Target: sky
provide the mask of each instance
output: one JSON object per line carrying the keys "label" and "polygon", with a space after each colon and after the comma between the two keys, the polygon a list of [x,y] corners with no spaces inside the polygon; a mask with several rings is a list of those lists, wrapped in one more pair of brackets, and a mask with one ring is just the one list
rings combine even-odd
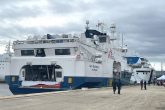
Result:
{"label": "sky", "polygon": [[108,28],[112,23],[116,24],[117,32],[123,33],[124,41],[127,45],[129,50],[134,50],[142,56],[146,57],[151,61],[152,65],[159,69],[160,65],[160,62],[165,62],[165,50],[164,46],[165,42],[165,6],[164,8],[165,2],[164,0],[0,0],[1,7],[0,8],[0,53],[4,52],[5,45],[10,39],[10,41],[26,39],[29,35],[44,35],[48,33],[50,34],[73,33],[80,33],[84,32],[85,28],[84,29],[86,20],[89,20],[91,28],[96,28],[97,21],[104,22]]}

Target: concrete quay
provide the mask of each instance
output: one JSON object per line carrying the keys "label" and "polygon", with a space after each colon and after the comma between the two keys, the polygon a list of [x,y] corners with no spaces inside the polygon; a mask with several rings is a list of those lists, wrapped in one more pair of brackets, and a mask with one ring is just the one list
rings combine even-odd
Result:
{"label": "concrete quay", "polygon": [[152,86],[147,86],[147,90],[140,90],[140,86],[137,86],[123,87],[121,91],[121,95],[115,94],[113,94],[112,89],[113,88],[111,88],[89,89],[68,91],[61,92],[43,93],[24,95],[8,96],[4,97],[0,97],[0,110],[165,110],[165,87],[161,86],[154,86],[150,85]]}

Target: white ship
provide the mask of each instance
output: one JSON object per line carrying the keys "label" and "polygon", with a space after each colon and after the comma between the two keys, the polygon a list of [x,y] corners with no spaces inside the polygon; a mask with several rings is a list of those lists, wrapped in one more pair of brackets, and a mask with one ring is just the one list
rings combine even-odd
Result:
{"label": "white ship", "polygon": [[[127,60],[123,57],[124,50],[115,45],[116,40],[113,37],[102,31],[94,30],[88,27],[89,22],[86,22],[87,26],[85,32],[80,35],[51,35],[47,34],[47,35],[40,37],[35,37],[26,39],[28,40],[23,40],[19,41],[19,40],[13,42],[13,46],[14,54],[11,60],[11,73],[4,78],[9,85],[10,90],[15,94],[34,93],[52,91],[70,89],[75,89],[85,87],[106,87],[111,85],[113,78],[120,79],[128,79],[128,81],[130,77],[131,69],[127,64]],[[115,27],[113,24],[111,33],[114,34]]]}
{"label": "white ship", "polygon": [[12,54],[10,50],[10,42],[7,46],[6,44],[6,52],[4,54],[0,54],[0,82],[5,82],[5,77],[6,75],[10,75],[10,70],[11,58]]}
{"label": "white ship", "polygon": [[148,82],[146,83],[151,83],[152,78],[154,73],[154,70],[149,63],[149,62],[146,58],[140,57],[128,57],[128,64],[133,67],[133,73],[131,77],[131,82],[134,83],[140,83],[141,80]]}

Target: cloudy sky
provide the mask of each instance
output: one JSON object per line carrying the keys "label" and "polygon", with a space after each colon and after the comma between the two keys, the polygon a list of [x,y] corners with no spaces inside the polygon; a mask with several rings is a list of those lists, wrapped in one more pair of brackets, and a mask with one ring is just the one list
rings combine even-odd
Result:
{"label": "cloudy sky", "polygon": [[24,39],[30,35],[41,35],[49,33],[78,33],[84,31],[85,23],[86,20],[89,20],[91,27],[96,25],[98,21],[103,21],[106,25],[110,26],[110,24],[115,23],[119,32],[124,34],[124,40],[127,44],[129,48],[134,50],[138,53],[149,58],[152,62],[156,62],[165,61],[165,51],[164,47],[165,43],[165,1],[163,0],[0,0],[1,7],[0,8],[0,38],[1,54],[3,51],[3,44],[10,40]]}

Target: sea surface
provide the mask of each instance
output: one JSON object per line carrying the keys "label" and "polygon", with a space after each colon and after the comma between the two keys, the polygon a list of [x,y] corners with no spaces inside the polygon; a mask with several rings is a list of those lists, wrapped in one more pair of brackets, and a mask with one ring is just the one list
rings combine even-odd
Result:
{"label": "sea surface", "polygon": [[8,85],[4,83],[0,83],[0,97],[3,96],[9,96],[13,95],[9,89],[9,86]]}

